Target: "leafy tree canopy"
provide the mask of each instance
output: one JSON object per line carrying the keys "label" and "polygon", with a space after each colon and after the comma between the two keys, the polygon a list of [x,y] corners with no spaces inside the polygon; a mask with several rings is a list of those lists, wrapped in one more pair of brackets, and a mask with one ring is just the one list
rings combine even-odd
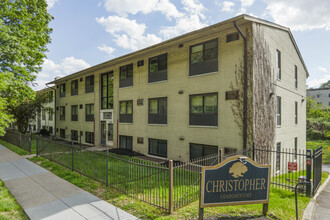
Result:
{"label": "leafy tree canopy", "polygon": [[26,133],[26,132],[28,128],[29,122],[36,119],[37,114],[40,114],[42,109],[43,109],[43,104],[47,102],[49,99],[47,93],[38,93],[34,99],[26,99],[23,101],[19,101],[19,103],[14,105],[9,105],[8,108],[9,112],[13,117],[15,121],[19,131],[22,133]]}
{"label": "leafy tree canopy", "polygon": [[307,118],[321,118],[322,120],[330,122],[330,112],[327,108],[327,107],[321,105],[323,104],[319,104],[314,100],[309,97],[307,97],[307,104],[306,106]]}
{"label": "leafy tree canopy", "polygon": [[320,88],[330,88],[330,80],[328,80],[328,81],[322,84],[321,84]]}
{"label": "leafy tree canopy", "polygon": [[6,128],[13,118],[7,110],[8,106],[13,106],[26,99],[33,99],[35,95],[34,91],[28,85],[32,84],[41,68],[47,49],[47,44],[51,42],[50,35],[52,30],[49,26],[49,22],[54,18],[47,13],[47,5],[46,0],[1,0],[0,3],[0,88],[0,135],[4,133],[4,129]]}

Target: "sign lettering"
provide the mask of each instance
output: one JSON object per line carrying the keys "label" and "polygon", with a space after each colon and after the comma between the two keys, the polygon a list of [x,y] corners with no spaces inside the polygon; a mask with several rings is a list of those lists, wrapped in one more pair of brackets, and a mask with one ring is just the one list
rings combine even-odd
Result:
{"label": "sign lettering", "polygon": [[200,205],[201,208],[214,206],[259,203],[268,203],[269,198],[270,176],[270,165],[261,165],[246,157],[237,155],[229,158],[216,166],[204,167],[202,169],[201,194]]}

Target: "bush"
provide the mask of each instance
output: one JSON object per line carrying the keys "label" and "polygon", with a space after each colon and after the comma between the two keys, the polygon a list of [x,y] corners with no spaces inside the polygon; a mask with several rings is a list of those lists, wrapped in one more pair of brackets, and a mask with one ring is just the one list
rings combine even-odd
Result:
{"label": "bush", "polygon": [[41,129],[40,131],[40,135],[45,136],[50,136],[50,132],[46,129]]}
{"label": "bush", "polygon": [[312,127],[308,127],[307,130],[307,140],[325,140],[327,139],[325,135],[324,134],[324,133],[314,130]]}

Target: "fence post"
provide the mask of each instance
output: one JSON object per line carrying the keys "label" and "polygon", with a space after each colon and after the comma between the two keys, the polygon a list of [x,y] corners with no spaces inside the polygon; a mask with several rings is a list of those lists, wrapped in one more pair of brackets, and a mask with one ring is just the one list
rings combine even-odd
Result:
{"label": "fence post", "polygon": [[307,187],[306,190],[306,196],[310,197],[311,195],[311,171],[312,165],[311,167],[312,159],[314,158],[312,154],[312,150],[308,149],[307,148],[306,157],[306,179],[308,183],[306,186]]}
{"label": "fence post", "polygon": [[29,151],[31,154],[32,150],[32,132],[30,132],[29,139]]}
{"label": "fence post", "polygon": [[220,162],[222,162],[224,158],[224,156],[223,149],[220,149]]}
{"label": "fence post", "polygon": [[72,144],[71,143],[72,155],[72,171],[74,171],[74,149]]}
{"label": "fence post", "polygon": [[255,146],[253,141],[252,150],[252,160],[255,161]]}
{"label": "fence post", "polygon": [[38,141],[38,137],[36,137],[36,156],[40,155],[39,154]]}
{"label": "fence post", "polygon": [[169,213],[172,214],[174,209],[173,198],[173,160],[170,160],[169,163]]}
{"label": "fence post", "polygon": [[108,179],[108,171],[109,165],[108,150],[110,149],[107,149],[106,152],[106,186],[108,187],[109,184]]}

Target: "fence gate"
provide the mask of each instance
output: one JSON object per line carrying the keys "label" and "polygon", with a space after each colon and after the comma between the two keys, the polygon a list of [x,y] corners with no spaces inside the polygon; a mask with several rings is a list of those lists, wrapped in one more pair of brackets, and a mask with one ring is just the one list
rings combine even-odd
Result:
{"label": "fence gate", "polygon": [[315,150],[313,150],[313,193],[315,196],[315,194],[321,183],[322,173],[322,145],[321,147]]}

